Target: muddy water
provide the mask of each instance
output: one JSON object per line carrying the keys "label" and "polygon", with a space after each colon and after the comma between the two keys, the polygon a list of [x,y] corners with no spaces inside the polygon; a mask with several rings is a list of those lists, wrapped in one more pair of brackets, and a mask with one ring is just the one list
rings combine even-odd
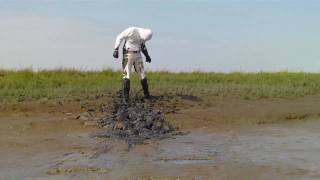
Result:
{"label": "muddy water", "polygon": [[33,118],[22,121],[15,119],[5,120],[1,118],[2,123],[0,127],[0,179],[125,179],[131,177],[179,178],[214,179],[320,179],[320,158],[319,154],[320,148],[320,120],[310,120],[306,122],[293,122],[274,125],[265,125],[246,127],[231,127],[199,129],[191,129],[189,134],[159,141],[150,141],[143,145],[137,145],[128,151],[126,142],[113,139],[90,138],[90,134],[98,129],[81,128],[77,121],[49,119]]}

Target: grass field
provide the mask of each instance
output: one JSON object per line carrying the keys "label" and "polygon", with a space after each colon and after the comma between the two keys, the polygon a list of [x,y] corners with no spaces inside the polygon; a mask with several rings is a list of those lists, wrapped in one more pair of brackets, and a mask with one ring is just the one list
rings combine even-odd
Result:
{"label": "grass field", "polygon": [[[149,72],[148,76],[151,92],[155,94],[186,94],[200,96],[219,96],[224,97],[229,96],[247,99],[274,98],[293,98],[320,94],[320,74],[316,73],[300,73],[286,72],[268,73],[264,72],[254,73],[243,73],[239,72],[229,73],[208,73],[200,72],[182,73],[160,72]],[[7,70],[0,70],[0,95],[2,101],[21,101],[30,99],[53,98],[58,98],[107,92],[111,93],[117,91],[121,86],[121,72],[109,70],[99,71],[56,70],[49,71],[45,70],[35,72],[30,69],[17,71]],[[133,92],[140,90],[140,84],[137,75],[133,75],[132,86]]]}

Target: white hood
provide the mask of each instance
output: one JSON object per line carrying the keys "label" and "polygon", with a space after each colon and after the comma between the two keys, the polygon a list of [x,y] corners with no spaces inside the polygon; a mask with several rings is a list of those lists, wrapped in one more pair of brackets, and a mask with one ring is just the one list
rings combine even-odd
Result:
{"label": "white hood", "polygon": [[152,30],[148,29],[145,29],[141,28],[140,30],[139,28],[139,33],[141,38],[145,41],[149,41],[152,37],[153,34]]}

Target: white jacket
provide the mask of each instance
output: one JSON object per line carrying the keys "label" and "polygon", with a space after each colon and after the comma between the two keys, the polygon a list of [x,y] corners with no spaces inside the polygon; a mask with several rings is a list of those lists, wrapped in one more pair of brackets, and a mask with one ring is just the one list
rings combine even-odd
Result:
{"label": "white jacket", "polygon": [[120,45],[123,40],[127,41],[126,42],[126,50],[131,51],[140,51],[141,49],[141,44],[142,44],[151,39],[153,34],[151,30],[149,29],[140,28],[136,27],[129,27],[118,35],[116,39],[115,46],[115,48],[119,48]]}

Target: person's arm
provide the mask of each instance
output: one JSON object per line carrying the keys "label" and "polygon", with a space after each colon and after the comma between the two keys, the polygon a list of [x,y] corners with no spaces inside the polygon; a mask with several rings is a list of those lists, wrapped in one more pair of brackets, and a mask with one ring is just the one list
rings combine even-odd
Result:
{"label": "person's arm", "polygon": [[146,58],[146,62],[147,62],[151,63],[151,59],[148,53],[147,49],[145,45],[145,44],[144,42],[141,46],[141,50],[144,55]]}
{"label": "person's arm", "polygon": [[130,28],[129,28],[125,30],[118,35],[116,39],[114,52],[113,55],[114,58],[118,58],[119,52],[118,54],[119,47],[122,41],[127,37],[130,30]]}

